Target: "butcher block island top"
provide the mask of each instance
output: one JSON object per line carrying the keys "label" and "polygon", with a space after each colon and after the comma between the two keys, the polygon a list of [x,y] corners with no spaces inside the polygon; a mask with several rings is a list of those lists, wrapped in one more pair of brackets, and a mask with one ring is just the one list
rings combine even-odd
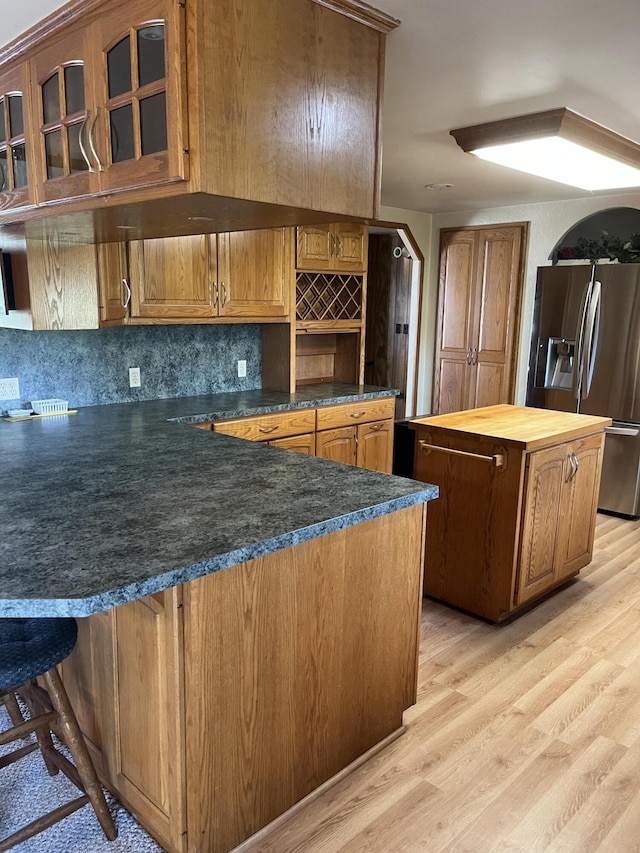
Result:
{"label": "butcher block island top", "polygon": [[410,423],[416,432],[414,477],[438,485],[441,497],[431,508],[426,531],[425,594],[492,621],[503,621],[565,583],[591,561],[605,430],[612,420],[608,418],[507,405],[495,406],[417,419]]}
{"label": "butcher block island top", "polygon": [[546,446],[557,441],[565,441],[593,433],[611,424],[610,418],[503,404],[412,420],[412,424],[464,433],[470,433],[477,437],[500,441],[507,444],[531,450]]}

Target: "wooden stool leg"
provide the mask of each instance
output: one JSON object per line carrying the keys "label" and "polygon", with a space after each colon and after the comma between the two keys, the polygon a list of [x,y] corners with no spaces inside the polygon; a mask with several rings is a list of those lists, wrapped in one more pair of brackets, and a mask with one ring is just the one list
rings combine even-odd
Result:
{"label": "wooden stool leg", "polygon": [[61,725],[66,742],[74,760],[76,768],[102,828],[107,838],[113,841],[117,836],[117,831],[107,805],[90,756],[77,722],[75,715],[57,670],[53,668],[43,676],[53,707],[61,717]]}
{"label": "wooden stool leg", "polygon": [[[38,728],[35,733],[42,756],[47,770],[50,776],[55,776],[59,771],[57,764],[51,756],[55,751],[50,732],[48,729]],[[31,718],[34,719],[42,713],[41,706],[31,691],[31,683],[25,683],[20,692],[28,708]]]}
{"label": "wooden stool leg", "polygon": [[11,721],[14,726],[19,725],[25,721],[17,701],[14,693],[7,693],[2,700],[5,705]]}

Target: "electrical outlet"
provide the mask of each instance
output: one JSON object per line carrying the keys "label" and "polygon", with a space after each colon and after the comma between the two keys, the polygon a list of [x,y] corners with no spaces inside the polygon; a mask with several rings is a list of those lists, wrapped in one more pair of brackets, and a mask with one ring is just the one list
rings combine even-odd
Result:
{"label": "electrical outlet", "polygon": [[18,378],[6,378],[4,379],[0,379],[0,400],[10,400],[19,399],[20,395]]}
{"label": "electrical outlet", "polygon": [[239,378],[244,378],[247,374],[247,364],[246,360],[238,360],[237,365],[237,373]]}
{"label": "electrical outlet", "polygon": [[141,386],[141,376],[139,367],[133,367],[129,369],[129,384],[131,388],[136,388]]}

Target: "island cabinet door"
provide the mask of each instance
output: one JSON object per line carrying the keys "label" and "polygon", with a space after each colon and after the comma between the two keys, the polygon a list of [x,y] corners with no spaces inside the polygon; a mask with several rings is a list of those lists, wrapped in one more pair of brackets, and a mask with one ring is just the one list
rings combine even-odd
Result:
{"label": "island cabinet door", "polygon": [[536,596],[555,585],[558,580],[556,558],[559,524],[559,513],[565,477],[565,465],[567,457],[567,449],[565,444],[530,453],[526,477],[523,513],[521,557],[518,579],[517,604],[521,604]]}
{"label": "island cabinet door", "polygon": [[558,572],[560,578],[571,575],[588,564],[592,558],[594,535],[601,474],[604,433],[600,433],[570,443],[567,447],[567,454],[565,460],[565,475],[560,510],[560,528],[558,538]]}
{"label": "island cabinet door", "polygon": [[77,648],[64,666],[63,676],[78,715],[81,727],[88,739],[101,777],[139,821],[169,852],[186,850],[186,828],[183,769],[184,765],[183,743],[184,733],[182,617],[181,588],[177,587],[115,608],[82,621]]}
{"label": "island cabinet door", "polygon": [[516,604],[524,603],[576,573],[591,561],[602,460],[603,432],[530,454],[524,496],[521,559],[518,577]]}

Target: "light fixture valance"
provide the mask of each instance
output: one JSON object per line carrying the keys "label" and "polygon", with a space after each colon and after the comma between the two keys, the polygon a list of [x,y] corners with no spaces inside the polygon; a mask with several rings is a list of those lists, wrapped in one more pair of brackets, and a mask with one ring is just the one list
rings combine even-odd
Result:
{"label": "light fixture valance", "polygon": [[462,149],[484,159],[541,177],[589,190],[598,190],[640,186],[640,145],[564,107],[543,112],[452,130],[451,134]]}

